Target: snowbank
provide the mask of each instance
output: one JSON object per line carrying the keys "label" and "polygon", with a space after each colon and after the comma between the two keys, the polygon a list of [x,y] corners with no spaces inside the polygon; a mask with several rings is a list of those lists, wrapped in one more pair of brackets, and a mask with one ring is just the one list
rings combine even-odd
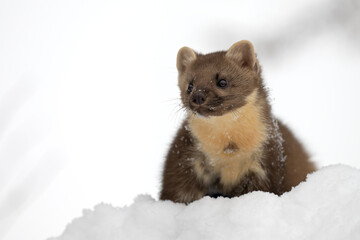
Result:
{"label": "snowbank", "polygon": [[83,216],[72,221],[61,236],[51,240],[89,240],[152,239],[156,240],[183,239],[325,239],[360,239],[360,171],[344,165],[337,165],[324,168],[309,176],[307,181],[280,197],[272,194],[261,192],[255,192],[236,198],[230,199],[222,198],[214,199],[206,197],[187,206],[166,201],[157,201],[146,195],[138,196],[132,206],[118,208],[105,204],[98,204],[94,210],[83,210]]}

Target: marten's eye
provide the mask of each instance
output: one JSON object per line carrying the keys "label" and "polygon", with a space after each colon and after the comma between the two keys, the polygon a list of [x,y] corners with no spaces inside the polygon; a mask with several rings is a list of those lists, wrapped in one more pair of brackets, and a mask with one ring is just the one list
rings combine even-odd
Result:
{"label": "marten's eye", "polygon": [[226,80],[225,79],[221,79],[217,82],[217,86],[221,88],[226,88],[228,84]]}
{"label": "marten's eye", "polygon": [[193,89],[193,85],[191,82],[188,86],[187,93],[191,93]]}

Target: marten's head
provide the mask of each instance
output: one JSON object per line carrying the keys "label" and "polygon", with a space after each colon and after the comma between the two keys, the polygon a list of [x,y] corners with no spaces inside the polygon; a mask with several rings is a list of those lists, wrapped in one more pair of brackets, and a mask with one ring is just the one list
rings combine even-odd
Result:
{"label": "marten's head", "polygon": [[204,55],[196,53],[188,47],[184,47],[179,50],[177,57],[177,67],[179,74],[179,87],[181,91],[181,97],[184,107],[193,112],[203,116],[219,116],[239,108],[246,104],[246,98],[261,84],[260,71],[260,67],[257,61],[253,46],[251,42],[243,40],[234,44],[226,51],[212,53]]}

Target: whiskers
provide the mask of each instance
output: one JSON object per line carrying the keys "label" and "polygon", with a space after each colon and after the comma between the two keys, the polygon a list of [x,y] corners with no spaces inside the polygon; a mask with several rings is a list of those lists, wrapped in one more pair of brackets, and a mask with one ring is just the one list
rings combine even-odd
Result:
{"label": "whiskers", "polygon": [[169,102],[171,106],[172,105],[170,116],[177,122],[178,122],[180,118],[180,121],[186,113],[187,112],[187,108],[182,104],[181,99],[182,98],[174,98],[166,101],[168,104]]}

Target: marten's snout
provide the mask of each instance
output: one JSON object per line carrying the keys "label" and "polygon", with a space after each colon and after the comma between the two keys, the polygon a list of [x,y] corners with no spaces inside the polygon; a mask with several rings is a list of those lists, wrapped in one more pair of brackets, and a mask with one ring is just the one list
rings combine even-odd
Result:
{"label": "marten's snout", "polygon": [[206,98],[206,95],[202,92],[195,92],[192,97],[192,102],[197,105],[201,105],[205,102]]}

